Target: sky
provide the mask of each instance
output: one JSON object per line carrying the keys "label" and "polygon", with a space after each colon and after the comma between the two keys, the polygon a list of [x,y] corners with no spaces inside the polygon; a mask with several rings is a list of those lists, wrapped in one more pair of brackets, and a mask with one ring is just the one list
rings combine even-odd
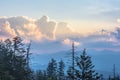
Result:
{"label": "sky", "polygon": [[119,18],[119,10],[120,12],[119,3],[120,1],[118,0],[33,0],[11,0],[13,1],[7,0],[1,0],[0,5],[1,12],[0,16],[26,16],[30,18],[37,19],[41,18],[44,14],[45,15],[49,16],[52,20],[59,21],[63,21],[67,22],[70,26],[78,32],[84,33],[85,34],[90,32],[90,33],[95,30],[102,29],[100,28],[109,29],[113,29],[113,27],[118,25],[117,22],[117,21]]}
{"label": "sky", "polygon": [[[0,40],[4,40],[8,38],[12,38],[16,36],[20,36],[24,41],[26,43],[30,43],[28,42],[32,41],[31,52],[34,54],[39,54],[44,55],[48,54],[57,53],[56,54],[62,51],[68,51],[71,49],[71,45],[74,40],[75,45],[77,48],[77,50],[81,50],[85,48],[87,49],[88,53],[93,56],[97,54],[97,56],[94,60],[97,65],[99,66],[102,61],[100,62],[99,62],[102,57],[104,58],[102,59],[107,61],[105,62],[110,64],[108,65],[111,65],[115,63],[118,64],[116,61],[118,61],[118,58],[116,58],[116,54],[120,56],[119,51],[120,53],[120,4],[119,6],[120,0],[0,0]],[[110,57],[114,55],[113,60],[110,60]],[[98,58],[99,56],[100,54],[101,58]],[[98,59],[97,62],[96,61],[97,57]],[[109,60],[110,62],[106,62]],[[108,60],[105,59],[106,57]],[[42,64],[45,62],[41,63]]]}

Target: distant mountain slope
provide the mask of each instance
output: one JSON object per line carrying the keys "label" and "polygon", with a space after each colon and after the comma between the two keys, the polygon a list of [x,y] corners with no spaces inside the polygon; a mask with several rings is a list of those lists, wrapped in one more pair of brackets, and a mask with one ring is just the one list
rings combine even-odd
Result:
{"label": "distant mountain slope", "polygon": [[[120,58],[120,54],[119,52],[107,51],[108,50],[100,51],[93,51],[87,50],[88,56],[89,54],[92,58],[93,63],[95,66],[95,70],[98,70],[96,71],[102,74],[104,74],[104,76],[107,76],[112,75],[113,69],[113,64],[116,64],[116,73],[120,74],[119,73],[120,69],[119,65],[120,67],[120,61],[119,63]],[[53,58],[58,61],[61,59],[63,59],[66,64],[66,67],[70,65],[71,65],[71,51],[61,51],[59,52],[47,54],[32,54],[31,57],[31,62],[30,60],[31,64],[30,62],[32,68],[35,70],[40,69],[46,69],[47,65],[51,58]],[[78,57],[80,53],[78,53],[82,51],[79,51],[75,53],[78,54]]]}

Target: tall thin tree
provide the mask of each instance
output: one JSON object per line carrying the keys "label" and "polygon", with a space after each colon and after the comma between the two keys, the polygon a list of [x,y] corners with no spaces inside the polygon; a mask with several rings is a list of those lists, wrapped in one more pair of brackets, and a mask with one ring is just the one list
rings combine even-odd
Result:
{"label": "tall thin tree", "polygon": [[64,72],[65,64],[62,59],[59,63],[58,72],[58,80],[65,80],[65,76]]}
{"label": "tall thin tree", "polygon": [[47,70],[47,74],[48,78],[53,80],[57,80],[57,65],[56,60],[52,59],[51,60],[48,64]]}
{"label": "tall thin tree", "polygon": [[95,70],[93,69],[94,67],[93,63],[92,65],[91,57],[86,54],[86,50],[84,49],[81,55],[79,56],[81,57],[77,57],[76,60],[77,65],[79,69],[79,71],[77,68],[76,73],[76,75],[78,79],[85,80],[99,80],[99,78],[100,78],[98,73],[95,73]]}

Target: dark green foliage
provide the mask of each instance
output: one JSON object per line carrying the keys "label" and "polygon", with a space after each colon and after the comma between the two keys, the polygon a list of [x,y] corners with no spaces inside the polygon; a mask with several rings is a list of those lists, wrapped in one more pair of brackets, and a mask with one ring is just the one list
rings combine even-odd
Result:
{"label": "dark green foliage", "polygon": [[36,73],[35,80],[47,80],[47,74],[45,70],[37,70]]}
{"label": "dark green foliage", "polygon": [[10,39],[8,39],[3,42],[1,40],[0,45],[0,78],[1,78],[0,80],[31,80],[30,77],[32,72],[30,68],[28,67],[30,66],[27,66],[26,51],[25,46],[24,46],[20,37],[15,37],[12,42]]}
{"label": "dark green foliage", "polygon": [[80,70],[76,69],[76,77],[81,80],[99,80],[100,77],[99,76],[97,72],[96,74],[94,69],[93,71],[94,65],[92,64],[91,57],[87,55],[85,49],[84,49],[81,55],[79,56],[81,57],[77,57],[76,60],[77,66],[79,69]]}
{"label": "dark green foliage", "polygon": [[69,66],[68,71],[67,69],[68,79],[70,79],[71,80],[75,78],[73,75],[73,68]]}
{"label": "dark green foliage", "polygon": [[[11,59],[13,52],[8,48],[10,48],[7,43],[5,43],[1,41],[0,44],[0,80],[13,80],[14,79],[12,74],[10,73],[12,72]],[[8,41],[8,40],[7,39],[7,41]],[[9,43],[9,45],[10,45],[10,44]]]}
{"label": "dark green foliage", "polygon": [[[22,39],[20,37],[16,37],[12,40],[8,39],[0,42],[0,80],[74,80],[106,80],[103,77],[103,75],[99,75],[99,74],[95,72],[94,67],[93,63],[92,65],[91,57],[87,55],[85,50],[83,50],[82,54],[78,57],[76,57],[76,66],[74,71],[73,71],[73,67],[69,67],[67,71],[68,76],[64,73],[65,69],[65,64],[62,60],[57,64],[59,64],[57,69],[57,65],[56,60],[52,59],[51,60],[48,64],[48,66],[46,70],[39,70],[34,73],[29,66],[29,62],[30,48],[30,44],[26,49],[26,46],[22,43]],[[116,76],[115,79],[114,78],[110,76],[109,79],[109,80],[120,80],[119,76]],[[73,72],[76,72],[74,73],[74,77],[73,75]]]}
{"label": "dark green foliage", "polygon": [[47,71],[47,72],[48,79],[52,80],[50,79],[54,80],[57,80],[57,65],[56,60],[52,59],[51,60],[48,64]]}
{"label": "dark green foliage", "polygon": [[36,73],[36,80],[43,80],[43,76],[44,76],[42,71],[40,70],[39,69]]}
{"label": "dark green foliage", "polygon": [[65,80],[64,67],[65,69],[65,64],[62,60],[59,62],[58,73],[58,80]]}
{"label": "dark green foliage", "polygon": [[43,80],[47,80],[47,73],[44,69],[43,72]]}

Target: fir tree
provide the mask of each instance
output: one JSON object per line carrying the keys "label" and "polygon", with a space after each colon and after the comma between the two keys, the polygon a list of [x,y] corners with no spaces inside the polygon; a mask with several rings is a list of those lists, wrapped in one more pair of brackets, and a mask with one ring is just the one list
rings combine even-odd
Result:
{"label": "fir tree", "polygon": [[76,77],[74,76],[73,75],[73,68],[70,66],[69,66],[67,71],[68,77],[67,75],[68,80],[72,80]]}
{"label": "fir tree", "polygon": [[15,80],[26,80],[27,74],[26,65],[27,67],[26,58],[26,51],[24,47],[24,43],[23,45],[22,40],[20,37],[17,37],[13,38],[13,46],[12,44],[13,48],[13,53],[14,51],[12,59],[13,64],[12,62],[13,72],[14,77],[15,75]]}
{"label": "fir tree", "polygon": [[59,62],[58,73],[58,80],[65,80],[64,70],[65,66],[64,62],[62,60]]}
{"label": "fir tree", "polygon": [[56,60],[52,59],[51,60],[48,64],[47,71],[47,75],[50,80],[57,80],[57,65]]}
{"label": "fir tree", "polygon": [[1,41],[0,44],[0,80],[13,80],[14,79],[13,75],[11,75],[12,68],[11,65],[11,61],[12,53],[13,53],[9,48],[8,50],[8,46],[6,46],[5,42]]}
{"label": "fir tree", "polygon": [[36,80],[44,80],[43,77],[44,76],[42,71],[40,70],[39,69],[36,73]]}
{"label": "fir tree", "polygon": [[[30,70],[31,71],[30,67],[29,69],[27,65],[26,52],[25,47],[22,42],[22,39],[19,37],[15,37],[12,42],[10,39],[8,39],[3,42],[4,41],[0,42],[0,78],[3,78],[0,80],[7,80],[5,79],[10,80],[31,80],[30,76],[27,75],[31,74]],[[3,75],[5,76],[2,76]]]}
{"label": "fir tree", "polygon": [[87,55],[85,49],[84,49],[81,55],[79,56],[81,57],[77,57],[76,60],[77,65],[79,69],[80,70],[76,70],[76,77],[81,80],[99,80],[99,77],[97,72],[96,74],[94,69],[93,71],[94,65],[92,64],[91,57]]}
{"label": "fir tree", "polygon": [[47,80],[47,74],[46,70],[43,70],[43,80]]}

